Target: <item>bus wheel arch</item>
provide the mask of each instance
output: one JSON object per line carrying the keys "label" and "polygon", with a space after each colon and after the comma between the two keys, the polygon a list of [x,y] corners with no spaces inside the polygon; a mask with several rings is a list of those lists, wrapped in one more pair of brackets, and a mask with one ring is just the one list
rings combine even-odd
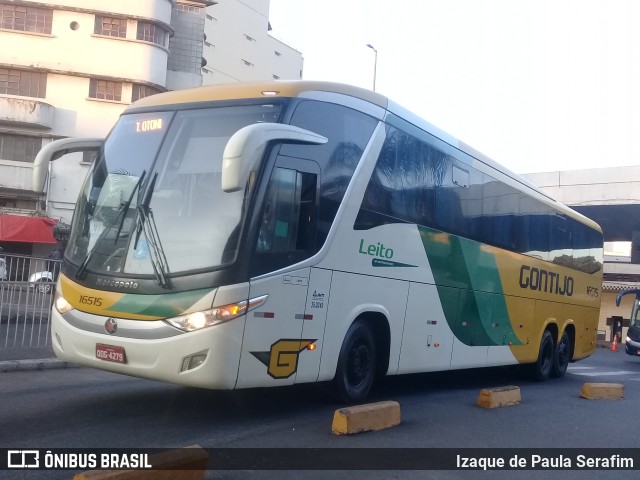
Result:
{"label": "bus wheel arch", "polygon": [[341,400],[347,403],[355,403],[363,401],[369,393],[376,378],[386,373],[389,364],[390,334],[389,325],[385,316],[379,313],[368,312],[357,317],[348,328],[341,347],[333,383]]}

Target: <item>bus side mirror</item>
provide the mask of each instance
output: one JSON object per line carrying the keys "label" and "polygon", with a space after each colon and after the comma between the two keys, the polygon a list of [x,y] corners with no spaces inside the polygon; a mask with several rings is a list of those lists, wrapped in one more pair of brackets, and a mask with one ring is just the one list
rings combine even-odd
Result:
{"label": "bus side mirror", "polygon": [[283,143],[312,144],[325,144],[329,139],[310,131],[297,127],[285,124],[273,123],[257,123],[242,128],[232,135],[226,145],[223,155],[221,180],[223,192],[232,192],[240,190],[246,185],[251,171],[256,170],[265,148],[269,142],[276,141]]}
{"label": "bus side mirror", "polygon": [[32,175],[32,190],[38,192],[43,192],[50,162],[57,159],[66,154],[75,152],[100,149],[104,143],[104,139],[100,138],[66,138],[51,142],[43,147],[37,154],[34,160]]}

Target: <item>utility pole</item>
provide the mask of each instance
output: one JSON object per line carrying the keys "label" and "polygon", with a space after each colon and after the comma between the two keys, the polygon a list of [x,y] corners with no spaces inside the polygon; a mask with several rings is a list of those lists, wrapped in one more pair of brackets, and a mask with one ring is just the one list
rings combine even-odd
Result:
{"label": "utility pole", "polygon": [[367,47],[371,49],[375,52],[374,66],[373,81],[373,90],[375,93],[376,89],[376,85],[377,65],[377,61],[378,53],[376,49],[370,44],[367,44]]}

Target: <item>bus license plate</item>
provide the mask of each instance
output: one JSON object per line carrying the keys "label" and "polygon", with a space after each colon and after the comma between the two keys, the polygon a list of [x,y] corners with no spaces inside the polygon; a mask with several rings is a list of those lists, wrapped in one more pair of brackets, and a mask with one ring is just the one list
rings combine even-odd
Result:
{"label": "bus license plate", "polygon": [[126,357],[125,350],[123,347],[107,345],[103,344],[96,344],[96,358],[102,360],[117,363],[126,363]]}

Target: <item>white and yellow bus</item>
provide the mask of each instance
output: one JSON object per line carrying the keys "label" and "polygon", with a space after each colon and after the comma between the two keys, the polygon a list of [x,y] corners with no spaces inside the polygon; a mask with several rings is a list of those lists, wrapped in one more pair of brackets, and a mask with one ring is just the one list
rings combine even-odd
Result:
{"label": "white and yellow bus", "polygon": [[339,84],[300,81],[216,86],[164,93],[142,99],[125,110],[107,139],[64,139],[46,146],[37,158],[33,175],[42,175],[49,159],[89,147],[100,149],[78,199],[52,317],[52,341],[56,354],[64,360],[114,372],[192,386],[220,389],[275,386],[332,380],[345,402],[363,401],[378,376],[513,364],[529,364],[535,378],[562,377],[569,363],[594,352],[599,312],[603,254],[603,236],[597,224],[553,200],[531,184],[377,93]]}

